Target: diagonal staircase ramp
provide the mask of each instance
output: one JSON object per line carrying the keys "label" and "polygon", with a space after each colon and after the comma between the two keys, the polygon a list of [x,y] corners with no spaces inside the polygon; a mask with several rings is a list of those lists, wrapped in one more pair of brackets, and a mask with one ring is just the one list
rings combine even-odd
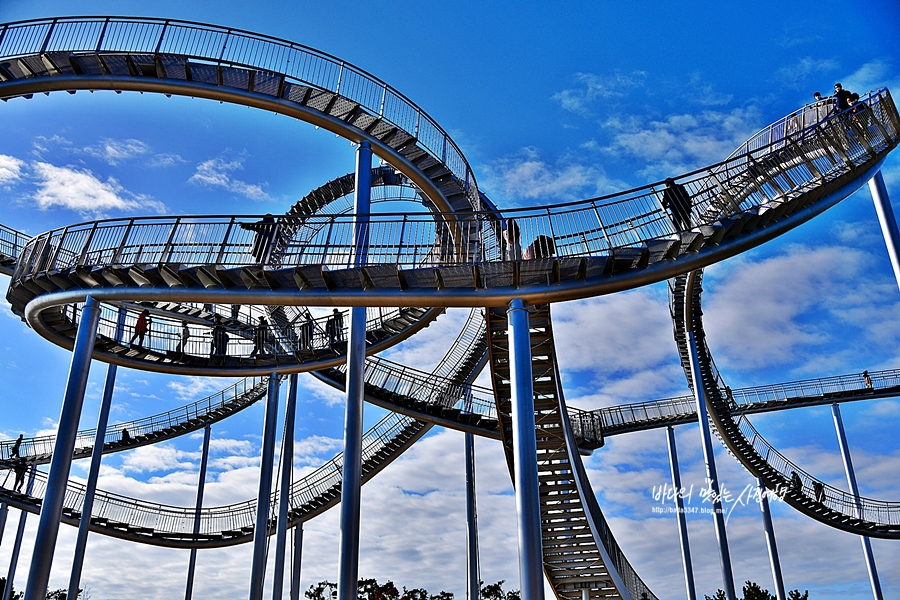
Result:
{"label": "diagonal staircase ramp", "polygon": [[[542,545],[545,574],[559,600],[581,600],[584,589],[591,598],[619,598],[626,600],[656,597],[638,576],[618,545],[601,512],[583,467],[563,398],[554,345],[549,305],[534,307],[530,315],[530,323],[538,470],[541,510]],[[501,434],[511,474],[513,469],[509,355],[506,310],[502,308],[488,309],[488,326],[490,361]]]}
{"label": "diagonal staircase ramp", "polygon": [[[683,367],[690,383],[690,362],[687,355],[687,331],[690,326],[697,344],[700,374],[707,400],[707,408],[716,434],[732,455],[753,475],[762,479],[767,488],[774,491],[795,509],[829,526],[859,535],[889,539],[900,539],[900,502],[892,502],[854,496],[847,491],[831,486],[815,477],[780,453],[753,427],[746,415],[741,414],[713,361],[703,330],[701,305],[702,283],[702,271],[698,271],[670,280],[670,304],[676,339]],[[685,322],[685,302],[691,302],[691,324]]]}

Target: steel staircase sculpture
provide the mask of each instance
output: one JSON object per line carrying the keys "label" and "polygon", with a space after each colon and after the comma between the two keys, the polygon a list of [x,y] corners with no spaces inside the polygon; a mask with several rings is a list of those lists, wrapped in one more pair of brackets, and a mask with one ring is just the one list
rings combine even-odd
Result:
{"label": "steel staircase sculpture", "polygon": [[[650,598],[656,598],[627,561],[603,517],[586,476],[568,419],[557,366],[549,306],[539,306],[529,316],[537,448],[538,476],[540,485],[542,542],[545,575],[559,598],[582,599],[582,590],[588,589],[590,598],[640,598],[643,592]],[[501,435],[511,473],[513,469],[511,408],[509,372],[509,352],[505,309],[492,309],[487,313],[491,371]]]}
{"label": "steel staircase sculpture", "polygon": [[[865,498],[854,498],[852,494],[822,482],[785,457],[770,445],[738,410],[731,391],[724,383],[714,363],[706,342],[700,301],[702,290],[702,270],[674,279],[670,285],[670,303],[676,340],[690,386],[690,362],[687,355],[687,331],[690,326],[696,340],[702,380],[711,422],[717,435],[730,452],[753,476],[761,478],[767,487],[780,495],[791,506],[822,523],[855,534],[878,538],[900,539],[900,502],[890,502]],[[685,323],[685,302],[692,303],[692,323]]]}

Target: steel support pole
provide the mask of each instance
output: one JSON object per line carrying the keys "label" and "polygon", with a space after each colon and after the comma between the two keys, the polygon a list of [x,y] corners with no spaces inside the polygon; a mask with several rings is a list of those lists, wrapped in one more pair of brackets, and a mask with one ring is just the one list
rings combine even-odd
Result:
{"label": "steel support pole", "polygon": [[3,501],[0,505],[0,543],[2,543],[2,539],[6,524],[8,516],[8,505]]}
{"label": "steel support pole", "polygon": [[785,591],[774,531],[773,523],[770,510],[767,491],[761,478],[756,479],[758,493],[760,498],[760,506],[763,518],[767,546],[776,594],[777,600],[786,600]]}
{"label": "steel support pole", "polygon": [[900,235],[881,170],[879,170],[868,182],[875,207],[897,283],[900,287]]}
{"label": "steel support pole", "polygon": [[674,430],[673,426],[667,426],[666,430],[672,479],[675,496],[676,511],[681,548],[687,597],[692,600],[696,598],[695,586],[692,569],[692,564],[683,498],[681,494],[682,486],[677,454]]}
{"label": "steel support pole", "polygon": [[295,373],[290,375],[290,387],[286,404],[281,453],[281,477],[279,491],[279,503],[276,524],[277,528],[273,583],[273,600],[281,600],[283,593],[284,566],[287,538],[287,523],[292,477],[292,472],[294,449],[294,430],[298,375]]}
{"label": "steel support pole", "polygon": [[292,600],[300,600],[300,587],[301,565],[303,538],[303,522],[299,522],[293,529],[293,547],[290,598]]}
{"label": "steel support pole", "polygon": [[[859,490],[842,421],[840,410],[838,403],[832,403],[832,409],[833,417],[848,484],[855,500],[858,518],[862,518]],[[874,600],[884,600],[869,537],[859,535],[862,546]]]}
{"label": "steel support pole", "polygon": [[39,520],[25,594],[25,600],[45,600],[65,495],[90,366],[100,314],[99,308],[94,298],[88,295],[84,302],[75,340],[69,374],[60,415],[58,428]]}
{"label": "steel support pole", "polygon": [[[23,510],[20,513],[18,524],[6,580],[6,585],[3,592],[2,600],[10,600],[11,598],[17,565],[23,539],[27,516],[27,512]],[[36,468],[36,464],[32,466],[26,486],[26,494],[30,495],[32,491]]]}
{"label": "steel support pole", "polygon": [[[202,445],[202,450],[200,468],[198,478],[198,488],[195,509],[195,516],[193,529],[193,533],[196,538],[200,532],[201,526],[200,517],[202,508],[206,477],[211,436],[211,425],[207,424],[204,429],[204,435]],[[185,600],[191,600],[194,580],[197,554],[197,548],[191,548],[190,553],[188,569],[185,592]]]}
{"label": "steel support pole", "polygon": [[[356,600],[358,596],[359,529],[361,486],[361,463],[363,424],[365,353],[366,345],[366,307],[354,306],[350,312],[350,327],[347,345],[346,406],[345,416],[341,498],[338,588],[338,600]],[[356,182],[354,211],[356,215],[355,232],[354,266],[366,265],[368,238],[368,217],[371,199],[371,166],[372,152],[369,143],[364,141],[357,148]]]}
{"label": "steel support pole", "polygon": [[727,600],[736,600],[735,589],[725,526],[725,518],[721,503],[720,489],[718,480],[710,429],[706,407],[706,399],[702,381],[700,377],[700,368],[695,337],[693,331],[687,333],[691,367],[691,376],[696,404],[702,444],[715,526],[724,588]]}
{"label": "steel support pole", "polygon": [[529,316],[523,300],[517,298],[511,301],[507,311],[512,417],[515,490],[518,526],[519,560],[521,596],[530,600],[543,600],[544,596],[539,487],[538,477],[531,347],[530,341]]}
{"label": "steel support pole", "polygon": [[480,577],[478,543],[477,524],[475,473],[474,434],[465,433],[466,488],[467,514],[467,596],[468,600],[479,600],[480,594]]}
{"label": "steel support pole", "polygon": [[272,487],[275,440],[277,425],[279,378],[274,372],[269,375],[268,388],[260,463],[260,474],[257,501],[256,519],[254,528],[253,549],[251,572],[250,600],[262,600],[266,566],[268,522],[270,509],[270,496]]}
{"label": "steel support pole", "polygon": [[[93,505],[102,457],[117,372],[117,366],[111,363],[108,367],[96,430],[82,508],[68,588],[67,597],[75,600],[79,588],[90,525]],[[120,343],[124,337],[125,320],[127,312],[124,306],[119,308],[115,338]]]}

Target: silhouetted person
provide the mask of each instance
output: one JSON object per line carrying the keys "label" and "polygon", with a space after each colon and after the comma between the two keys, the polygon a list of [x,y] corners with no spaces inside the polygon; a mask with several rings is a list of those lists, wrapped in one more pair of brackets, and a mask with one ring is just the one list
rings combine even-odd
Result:
{"label": "silhouetted person", "polygon": [[276,227],[276,223],[272,214],[267,214],[263,219],[255,223],[244,223],[240,224],[240,228],[256,232],[251,253],[257,263],[263,263],[265,259],[273,241]]}
{"label": "silhouetted person", "polygon": [[20,433],[10,450],[10,458],[19,457],[20,448],[23,440],[23,434]]}
{"label": "silhouetted person", "polygon": [[864,370],[862,374],[862,375],[866,388],[870,390],[873,390],[873,383],[868,371]]}
{"label": "silhouetted person", "polygon": [[329,345],[333,346],[337,342],[343,341],[343,314],[336,308],[335,308],[332,315],[328,320],[326,324],[326,332],[329,338]]}
{"label": "silhouetted person", "polygon": [[524,258],[527,260],[549,258],[553,257],[556,252],[555,244],[552,238],[545,235],[538,235],[528,247],[525,252]]}
{"label": "silhouetted person", "polygon": [[121,442],[124,443],[129,443],[133,440],[130,434],[127,429],[123,427],[121,431]]}
{"label": "silhouetted person", "polygon": [[522,260],[523,255],[522,250],[520,237],[521,237],[520,229],[517,223],[513,220],[509,219],[503,232],[503,260],[511,261]]}
{"label": "silhouetted person", "polygon": [[299,330],[299,338],[300,348],[305,350],[312,349],[313,345],[314,322],[310,313],[307,310],[304,320],[301,324]]}
{"label": "silhouetted person", "polygon": [[834,112],[840,112],[845,110],[850,107],[850,98],[852,94],[849,90],[843,90],[841,82],[834,85],[834,95],[835,103]]}
{"label": "silhouetted person", "polygon": [[674,178],[668,178],[664,181],[666,188],[663,194],[662,206],[671,212],[674,226],[679,233],[690,230],[691,226],[691,199],[689,194],[683,185],[675,183]]}
{"label": "silhouetted person", "polygon": [[181,330],[179,343],[176,351],[182,358],[186,351],[188,341],[190,337],[190,330],[186,321],[182,321],[182,326]]}
{"label": "silhouetted person", "polygon": [[818,481],[813,481],[813,488],[816,502],[820,503],[824,503],[825,499],[825,492],[824,485]]}
{"label": "silhouetted person", "polygon": [[792,471],[790,481],[790,488],[792,492],[800,493],[802,489],[802,483],[801,479],[799,475],[796,471]]}
{"label": "silhouetted person", "polygon": [[237,304],[235,304],[231,306],[231,319],[235,321],[239,320],[239,313],[241,305]]}
{"label": "silhouetted person", "polygon": [[265,347],[268,336],[268,325],[265,317],[260,316],[258,324],[254,329],[254,347],[249,356],[253,357],[258,354],[263,355],[267,353]]}
{"label": "silhouetted person", "polygon": [[15,462],[13,469],[15,474],[14,491],[16,492],[20,492],[23,485],[24,484],[25,474],[27,470],[27,466],[24,460],[20,459]]}
{"label": "silhouetted person", "polygon": [[229,337],[225,328],[221,323],[217,323],[214,327],[212,332],[211,355],[213,357],[224,357],[227,353],[227,348]]}
{"label": "silhouetted person", "polygon": [[137,347],[143,347],[146,334],[149,332],[152,322],[149,311],[150,310],[144,309],[139,315],[136,321],[133,334],[129,342],[129,345],[133,345],[135,339],[138,339]]}

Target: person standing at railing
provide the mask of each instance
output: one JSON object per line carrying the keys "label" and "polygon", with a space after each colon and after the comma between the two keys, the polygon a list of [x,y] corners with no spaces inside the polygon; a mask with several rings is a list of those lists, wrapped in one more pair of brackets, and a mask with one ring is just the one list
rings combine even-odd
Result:
{"label": "person standing at railing", "polygon": [[300,349],[311,350],[313,346],[314,322],[312,316],[307,309],[304,320],[299,327],[299,337]]}
{"label": "person standing at railing", "polygon": [[521,234],[519,226],[512,218],[506,221],[506,227],[503,232],[503,260],[510,261],[522,260]]}
{"label": "person standing at railing", "polygon": [[225,327],[220,323],[216,323],[212,331],[211,350],[210,357],[222,357],[226,356],[229,337]]}
{"label": "person standing at railing", "polygon": [[872,380],[868,371],[864,370],[862,374],[865,386],[869,391],[874,389]]}
{"label": "person standing at railing", "polygon": [[525,252],[524,258],[527,260],[541,259],[553,257],[556,253],[555,243],[551,237],[544,235],[538,235],[532,243],[528,247]]}
{"label": "person standing at railing", "polygon": [[662,206],[671,212],[674,226],[677,232],[680,233],[691,229],[691,197],[683,185],[675,183],[674,178],[667,178],[664,182],[666,188],[663,194]]}
{"label": "person standing at railing", "polygon": [[27,463],[22,459],[18,459],[15,463],[13,468],[15,473],[14,492],[20,492],[25,480],[25,474],[27,471]]}
{"label": "person standing at railing", "polygon": [[836,83],[834,86],[834,95],[835,105],[833,111],[834,113],[838,113],[850,108],[850,99],[852,95],[850,91],[843,89],[841,83]]}
{"label": "person standing at railing", "polygon": [[264,316],[260,316],[258,324],[254,329],[254,347],[250,354],[250,358],[258,355],[266,355],[266,348],[265,348],[268,336],[268,324]]}
{"label": "person standing at railing", "polygon": [[190,337],[190,331],[188,325],[186,321],[182,321],[182,326],[180,336],[180,340],[176,352],[182,359],[186,353],[187,343]]}
{"label": "person standing at railing", "polygon": [[20,450],[21,444],[23,440],[23,434],[20,433],[10,450],[10,458],[18,458],[20,455]]}
{"label": "person standing at railing", "polygon": [[343,314],[336,308],[335,308],[332,315],[328,320],[326,324],[326,332],[329,338],[329,345],[332,346],[338,342],[343,341],[344,328],[343,323]]}
{"label": "person standing at railing", "polygon": [[145,337],[151,328],[152,322],[150,315],[149,310],[145,309],[139,315],[135,324],[133,335],[129,341],[129,345],[133,345],[135,340],[138,339],[137,347],[143,348]]}
{"label": "person standing at railing", "polygon": [[244,223],[240,224],[240,228],[255,232],[254,240],[251,252],[254,259],[257,263],[262,264],[266,259],[269,251],[273,242],[276,229],[276,223],[273,216],[270,212],[261,220],[255,223]]}

